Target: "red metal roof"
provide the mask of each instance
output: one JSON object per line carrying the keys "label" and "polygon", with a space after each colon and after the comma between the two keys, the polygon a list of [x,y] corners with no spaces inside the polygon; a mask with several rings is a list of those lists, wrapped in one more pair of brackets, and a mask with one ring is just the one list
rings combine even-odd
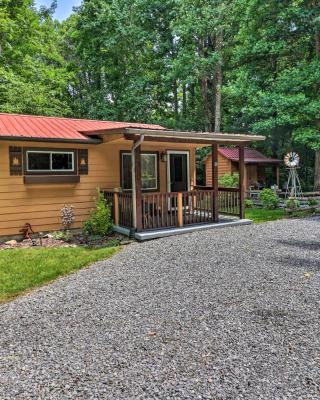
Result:
{"label": "red metal roof", "polygon": [[0,113],[0,137],[15,137],[42,140],[71,140],[88,141],[92,140],[81,132],[85,132],[90,136],[90,131],[94,132],[97,131],[127,128],[152,129],[164,129],[161,126],[136,123],[120,122],[92,120],[68,118],[38,116],[14,114]]}
{"label": "red metal roof", "polygon": [[[245,163],[277,163],[281,162],[281,160],[270,158],[267,157],[258,151],[254,149],[250,148],[245,148],[244,153]],[[239,149],[235,148],[219,147],[219,153],[223,156],[232,161],[238,162],[239,160]]]}

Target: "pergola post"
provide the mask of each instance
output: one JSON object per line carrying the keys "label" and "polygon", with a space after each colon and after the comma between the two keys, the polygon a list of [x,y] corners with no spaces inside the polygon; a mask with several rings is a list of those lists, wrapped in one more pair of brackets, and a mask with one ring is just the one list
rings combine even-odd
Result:
{"label": "pergola post", "polygon": [[140,144],[134,148],[134,166],[135,194],[135,202],[133,203],[136,209],[135,216],[135,227],[137,231],[141,231],[142,229],[142,194],[141,187],[142,189],[141,180],[141,144]]}
{"label": "pergola post", "polygon": [[214,222],[218,222],[219,218],[219,200],[218,195],[219,197],[218,188],[218,145],[219,144],[216,143],[212,144],[212,178],[213,200],[213,220]]}
{"label": "pergola post", "polygon": [[245,209],[244,205],[245,193],[245,172],[244,151],[244,145],[240,145],[239,148],[239,195],[240,199],[239,210],[239,215],[240,219],[244,219],[245,217]]}
{"label": "pergola post", "polygon": [[279,190],[280,186],[280,168],[278,163],[276,166],[276,184]]}

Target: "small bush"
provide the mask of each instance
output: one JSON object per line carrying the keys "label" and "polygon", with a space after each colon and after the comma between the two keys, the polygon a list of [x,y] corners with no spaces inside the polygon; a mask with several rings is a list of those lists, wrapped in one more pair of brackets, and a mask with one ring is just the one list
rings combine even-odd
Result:
{"label": "small bush", "polygon": [[286,202],[286,208],[291,209],[301,208],[300,207],[300,202],[298,200],[294,199],[288,199]]}
{"label": "small bush", "polygon": [[253,208],[254,205],[253,200],[247,198],[246,200],[245,198],[245,208]]}
{"label": "small bush", "polygon": [[73,237],[72,233],[68,230],[64,231],[57,231],[52,233],[53,238],[57,240],[62,240],[66,242],[70,242],[71,241]]}
{"label": "small bush", "polygon": [[239,173],[230,174],[226,173],[218,179],[219,186],[224,187],[230,187],[228,188],[238,187],[239,185]]}
{"label": "small bush", "polygon": [[266,188],[262,190],[259,195],[259,199],[261,200],[263,208],[268,209],[276,209],[279,203],[279,199],[275,192],[271,189],[268,189]]}
{"label": "small bush", "polygon": [[98,197],[96,201],[95,209],[92,210],[90,214],[90,218],[84,222],[83,227],[83,233],[87,236],[99,236],[103,237],[107,235],[111,232],[113,224],[111,212],[111,208],[104,197],[103,193],[98,189]]}
{"label": "small bush", "polygon": [[310,207],[317,206],[319,204],[318,200],[313,198],[309,198],[308,200],[308,204]]}

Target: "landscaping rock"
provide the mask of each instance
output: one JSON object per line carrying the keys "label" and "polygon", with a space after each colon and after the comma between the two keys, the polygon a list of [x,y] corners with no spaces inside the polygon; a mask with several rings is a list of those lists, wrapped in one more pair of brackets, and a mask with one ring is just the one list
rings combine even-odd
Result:
{"label": "landscaping rock", "polygon": [[15,240],[8,240],[10,241],[6,241],[5,244],[6,245],[10,246],[14,246],[17,245],[18,242]]}

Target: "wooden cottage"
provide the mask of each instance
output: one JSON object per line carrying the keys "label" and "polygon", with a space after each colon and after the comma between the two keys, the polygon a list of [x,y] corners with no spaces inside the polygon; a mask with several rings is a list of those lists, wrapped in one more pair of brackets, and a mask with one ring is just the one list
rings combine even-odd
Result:
{"label": "wooden cottage", "polygon": [[[94,205],[97,187],[104,191],[113,208],[115,229],[127,234],[132,233],[143,240],[143,234],[154,233],[149,237],[156,237],[155,232],[176,229],[214,224],[219,222],[219,212],[244,218],[243,200],[245,187],[244,146],[255,140],[265,140],[262,136],[214,133],[180,132],[169,130],[157,125],[101,121],[9,114],[0,114],[0,236],[17,235],[24,223],[30,223],[35,232],[61,229],[60,210],[64,204],[74,205],[76,218],[72,228],[80,228]],[[212,183],[212,190],[197,190],[195,179],[195,152],[197,147],[212,146],[212,167],[216,174],[222,161],[218,148],[221,143],[239,146],[240,186],[236,189],[219,189],[216,178]]]}
{"label": "wooden cottage", "polygon": [[[260,152],[254,149],[245,147],[244,150],[244,161],[245,165],[244,174],[244,183],[246,191],[248,191],[250,187],[255,189],[259,189],[276,184],[279,188],[279,167],[281,160],[267,157]],[[219,147],[218,152],[218,177],[228,174],[239,173],[239,149],[234,147],[233,148],[227,147]],[[210,153],[205,161],[206,186],[212,186],[212,157]],[[267,182],[266,174],[266,170],[270,166],[273,170],[272,177],[272,181]]]}

